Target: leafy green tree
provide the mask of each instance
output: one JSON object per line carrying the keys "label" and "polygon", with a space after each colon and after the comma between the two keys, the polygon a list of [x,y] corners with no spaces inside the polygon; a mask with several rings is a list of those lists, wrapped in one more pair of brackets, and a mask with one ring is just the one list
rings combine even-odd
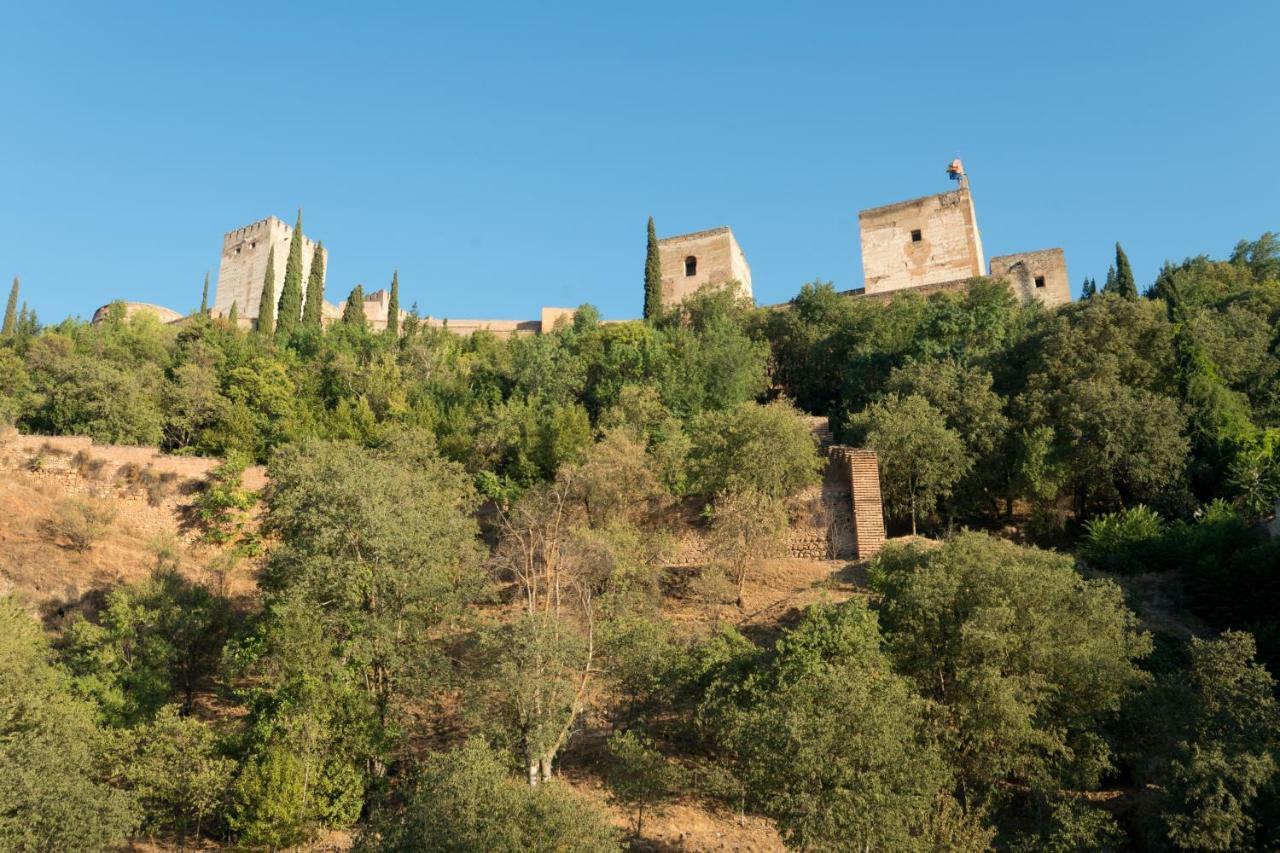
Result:
{"label": "leafy green tree", "polygon": [[269,251],[260,300],[256,330],[261,334],[267,337],[273,336],[275,331],[277,299],[275,291],[274,272],[274,244]]}
{"label": "leafy green tree", "polygon": [[117,850],[127,839],[137,823],[137,805],[132,794],[111,788],[104,782],[105,770],[91,708],[72,696],[65,674],[53,665],[50,651],[39,624],[11,598],[0,598],[0,780],[0,848],[21,853],[40,853],[51,850]]}
{"label": "leafy green tree", "polygon": [[303,238],[301,209],[299,209],[297,220],[291,237],[280,298],[277,330],[284,340],[288,340],[300,322],[303,300],[303,256]]}
{"label": "leafy green tree", "polygon": [[728,695],[710,703],[719,741],[728,750],[748,800],[774,819],[790,848],[930,850],[926,837],[941,795],[951,786],[950,773],[928,730],[926,708],[906,680],[894,674],[882,651],[875,617],[859,598],[838,608],[819,604],[809,609],[797,627],[780,638],[772,654],[765,654],[741,676],[726,675],[722,688]]}
{"label": "leafy green tree", "polygon": [[195,507],[204,531],[202,537],[205,541],[214,544],[226,544],[239,539],[244,533],[248,519],[247,514],[257,498],[242,486],[243,475],[250,461],[246,455],[234,451],[210,473],[205,490],[196,498]]}
{"label": "leafy green tree", "polygon": [[889,650],[897,669],[912,679],[925,698],[939,704],[943,714],[940,732],[950,763],[957,771],[965,802],[981,802],[1001,792],[1006,782],[1015,781],[1041,791],[1092,786],[1111,765],[1111,750],[1097,732],[1146,679],[1135,663],[1149,653],[1152,641],[1138,629],[1137,617],[1125,607],[1121,589],[1110,581],[1081,579],[1069,557],[1015,545],[978,533],[963,532],[939,547],[905,546],[886,548],[873,568],[873,587],[884,595],[881,613]]}
{"label": "leafy green tree", "polygon": [[636,837],[643,836],[643,819],[646,808],[652,810],[674,794],[678,780],[676,770],[654,746],[650,739],[632,730],[613,735],[608,742],[609,761],[607,775],[611,800],[621,805],[634,814],[633,832]]}
{"label": "leafy green tree", "polygon": [[1022,834],[1010,847],[1016,853],[1114,853],[1130,849],[1128,839],[1114,817],[1104,810],[1091,804],[1082,797],[1065,796],[1052,803],[1050,814],[1038,832]]}
{"label": "leafy green tree", "polygon": [[7,337],[11,336],[16,332],[17,318],[17,307],[19,288],[19,279],[15,275],[8,298],[2,325],[0,325],[0,335]]}
{"label": "leafy green tree", "polygon": [[110,750],[110,758],[115,767],[114,782],[137,797],[143,814],[143,830],[172,834],[182,845],[218,824],[227,806],[235,762],[219,755],[214,731],[204,722],[181,714],[178,705],[165,705],[152,721],[138,728],[120,732]]}
{"label": "leafy green tree", "polygon": [[476,739],[450,753],[437,753],[428,759],[403,812],[388,811],[375,816],[369,829],[361,834],[354,849],[359,853],[396,853],[412,851],[448,851],[452,853],[593,853],[620,849],[615,831],[600,810],[555,781],[532,789],[507,775],[498,755]]}
{"label": "leafy green tree", "polygon": [[1192,639],[1189,650],[1191,659],[1181,707],[1187,719],[1184,738],[1176,747],[1167,787],[1167,810],[1164,815],[1170,841],[1180,849],[1210,851],[1256,849],[1259,797],[1276,781],[1280,743],[1280,711],[1275,698],[1275,682],[1269,672],[1255,660],[1255,642],[1250,634],[1228,631],[1216,640]]}
{"label": "leafy green tree", "polygon": [[344,325],[353,328],[365,329],[367,325],[367,319],[364,310],[364,293],[362,285],[357,284],[350,293],[345,303],[341,320]]}
{"label": "leafy green tree", "polygon": [[400,330],[400,311],[398,270],[394,270],[388,305],[388,314],[386,331],[391,338],[398,338]]}
{"label": "leafy green tree", "polygon": [[309,269],[302,318],[303,327],[319,330],[322,326],[324,289],[324,253],[322,243],[318,242],[315,247]]}
{"label": "leafy green tree", "polygon": [[661,277],[661,266],[658,242],[654,221],[651,215],[648,220],[647,232],[647,246],[644,276],[644,294],[643,317],[648,320],[655,318],[660,314],[662,306]]}
{"label": "leafy green tree", "polygon": [[940,499],[947,497],[955,484],[973,464],[959,434],[947,426],[942,414],[923,397],[914,394],[906,397],[890,394],[883,401],[873,404],[854,421],[855,427],[864,430],[866,445],[877,452],[886,507],[891,515],[910,518],[913,536],[917,531],[918,518],[932,513]]}
{"label": "leafy green tree", "polygon": [[106,606],[94,621],[81,617],[68,626],[63,658],[73,674],[76,691],[93,699],[106,723],[126,725],[149,719],[160,707],[173,700],[180,700],[184,714],[192,712],[197,692],[208,687],[219,668],[223,647],[232,625],[229,601],[184,578],[171,563],[162,558],[161,563],[148,579],[134,584],[117,586],[107,594]]}
{"label": "leafy green tree", "polygon": [[429,434],[410,432],[394,435],[383,447],[369,451],[345,442],[308,441],[277,450],[268,468],[272,486],[266,498],[264,533],[277,539],[259,582],[272,602],[295,601],[310,610],[331,649],[362,688],[375,715],[371,724],[388,735],[410,703],[438,681],[443,663],[440,644],[485,581],[480,567],[474,511],[476,499],[469,477],[455,464],[438,457]]}
{"label": "leafy green tree", "polygon": [[809,425],[801,414],[789,403],[779,401],[766,405],[743,403],[730,409],[706,412],[695,421],[691,431],[692,448],[689,459],[690,488],[693,492],[709,497],[719,493],[752,491],[776,499],[790,496],[818,480],[821,462]]}

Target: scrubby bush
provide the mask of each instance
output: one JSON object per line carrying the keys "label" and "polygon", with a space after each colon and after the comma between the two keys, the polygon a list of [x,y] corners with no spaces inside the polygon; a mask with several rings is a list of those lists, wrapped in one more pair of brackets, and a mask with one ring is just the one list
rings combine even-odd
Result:
{"label": "scrubby bush", "polygon": [[1102,515],[1085,522],[1086,534],[1080,545],[1080,555],[1094,568],[1117,573],[1133,573],[1157,567],[1163,568],[1165,523],[1157,512],[1143,504],[1116,512]]}
{"label": "scrubby bush", "polygon": [[56,506],[52,516],[45,523],[46,532],[53,540],[61,542],[75,551],[83,553],[89,551],[109,529],[116,516],[116,508],[105,502],[82,498],[65,498]]}

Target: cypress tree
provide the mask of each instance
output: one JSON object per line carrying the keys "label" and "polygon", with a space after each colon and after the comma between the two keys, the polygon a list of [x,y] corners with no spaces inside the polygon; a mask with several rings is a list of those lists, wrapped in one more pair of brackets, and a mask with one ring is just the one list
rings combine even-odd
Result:
{"label": "cypress tree", "polygon": [[302,285],[302,248],[303,239],[301,209],[299,209],[296,223],[290,241],[290,247],[286,264],[279,307],[277,331],[284,339],[288,339],[300,321],[303,300]]}
{"label": "cypress tree", "polygon": [[644,284],[644,302],[643,315],[645,319],[652,319],[657,317],[661,310],[661,274],[660,257],[657,237],[653,217],[649,216],[648,223],[647,250],[646,256]]}
{"label": "cypress tree", "polygon": [[1082,299],[1088,299],[1097,294],[1096,282],[1092,278],[1086,277],[1083,282],[1081,296]]}
{"label": "cypress tree", "polygon": [[317,243],[313,255],[308,277],[305,302],[303,307],[302,322],[304,327],[318,330],[322,327],[323,309],[324,258],[322,243]]}
{"label": "cypress tree", "polygon": [[1132,268],[1126,255],[1117,241],[1116,246],[1116,262],[1115,266],[1116,272],[1116,292],[1123,298],[1132,301],[1138,299],[1138,292]]}
{"label": "cypress tree", "polygon": [[205,276],[199,313],[203,316],[207,315],[208,310],[209,275],[207,271]]}
{"label": "cypress tree", "polygon": [[232,328],[236,328],[238,324],[238,317],[237,304],[234,300],[226,318],[228,323]]}
{"label": "cypress tree", "polygon": [[393,277],[390,290],[387,324],[386,330],[391,337],[398,337],[399,333],[399,313],[400,313],[399,302],[398,269],[393,272]]}
{"label": "cypress tree", "polygon": [[363,307],[364,299],[363,285],[357,284],[353,289],[347,299],[342,318],[342,324],[349,326],[354,326],[364,329],[366,325],[366,318]]}
{"label": "cypress tree", "polygon": [[7,303],[2,326],[0,326],[0,334],[7,336],[14,334],[17,321],[17,306],[19,290],[19,279],[16,275],[13,280]]}
{"label": "cypress tree", "polygon": [[258,314],[257,331],[268,336],[273,334],[275,327],[275,319],[276,299],[274,287],[274,245],[270,248]]}
{"label": "cypress tree", "polygon": [[1100,292],[1107,293],[1115,293],[1117,288],[1116,271],[1114,265],[1110,266],[1103,286]]}

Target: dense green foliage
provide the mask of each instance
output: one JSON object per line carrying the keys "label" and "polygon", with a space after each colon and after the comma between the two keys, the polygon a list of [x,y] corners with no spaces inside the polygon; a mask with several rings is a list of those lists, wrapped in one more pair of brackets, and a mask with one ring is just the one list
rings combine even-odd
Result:
{"label": "dense green foliage", "polygon": [[[359,850],[610,850],[625,843],[602,802],[642,847],[668,800],[694,799],[768,818],[793,849],[980,850],[1264,850],[1280,837],[1280,721],[1273,674],[1280,659],[1280,546],[1258,527],[1280,497],[1280,240],[1243,241],[1225,262],[1200,257],[1164,267],[1142,297],[1122,249],[1103,289],[1057,310],[1018,303],[1004,284],[978,279],[964,292],[878,302],[846,298],[815,282],[784,309],[760,310],[715,288],[640,321],[604,325],[590,305],[542,336],[458,336],[423,325],[415,309],[392,335],[371,332],[358,286],[340,323],[321,329],[318,251],[297,321],[249,333],[200,313],[173,327],[113,305],[100,323],[40,327],[24,308],[0,341],[0,417],[27,432],[72,434],[224,458],[192,501],[193,546],[214,552],[210,584],[195,582],[177,543],[157,541],[151,576],[90,593],[41,624],[12,599],[0,605],[0,849],[108,849],[141,832],[183,845],[208,837],[249,850],[307,844],[327,828],[352,828]],[[780,543],[822,467],[807,414],[829,417],[838,439],[877,450],[892,531],[938,535],[890,544],[848,601],[750,614],[748,582]],[[89,498],[55,510],[47,533],[65,548],[93,551],[106,525]],[[249,565],[258,595],[232,601],[217,580],[225,565]],[[704,566],[670,566],[673,543],[695,526],[703,533]],[[267,463],[269,488],[250,496],[240,478],[250,463]],[[715,627],[687,615],[696,607],[740,623]],[[572,790],[583,777],[606,786],[589,799]]]}

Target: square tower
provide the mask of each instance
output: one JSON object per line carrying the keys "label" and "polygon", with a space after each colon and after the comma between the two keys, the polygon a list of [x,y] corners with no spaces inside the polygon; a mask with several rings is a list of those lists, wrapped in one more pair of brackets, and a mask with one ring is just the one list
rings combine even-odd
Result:
{"label": "square tower", "polygon": [[662,284],[661,303],[667,308],[678,304],[705,284],[721,284],[732,281],[738,282],[740,295],[753,298],[750,267],[730,228],[720,228],[663,238],[658,241]]}
{"label": "square tower", "polygon": [[1024,300],[1036,299],[1050,307],[1070,303],[1070,286],[1063,249],[1059,248],[1046,249],[991,258],[991,276],[1008,282],[1013,291]]}
{"label": "square tower", "polygon": [[[218,314],[226,317],[234,301],[237,308],[237,316],[242,324],[249,325],[258,315],[268,258],[271,247],[275,248],[274,269],[275,293],[278,300],[282,293],[285,269],[294,228],[273,216],[225,234],[213,307]],[[302,249],[304,302],[306,297],[306,284],[316,247],[316,243],[303,235]],[[327,274],[327,250],[321,249]]]}
{"label": "square tower", "polygon": [[985,274],[985,266],[982,245],[971,195],[966,185],[957,190],[896,203],[859,212],[859,220],[865,293],[872,294],[963,280]]}

